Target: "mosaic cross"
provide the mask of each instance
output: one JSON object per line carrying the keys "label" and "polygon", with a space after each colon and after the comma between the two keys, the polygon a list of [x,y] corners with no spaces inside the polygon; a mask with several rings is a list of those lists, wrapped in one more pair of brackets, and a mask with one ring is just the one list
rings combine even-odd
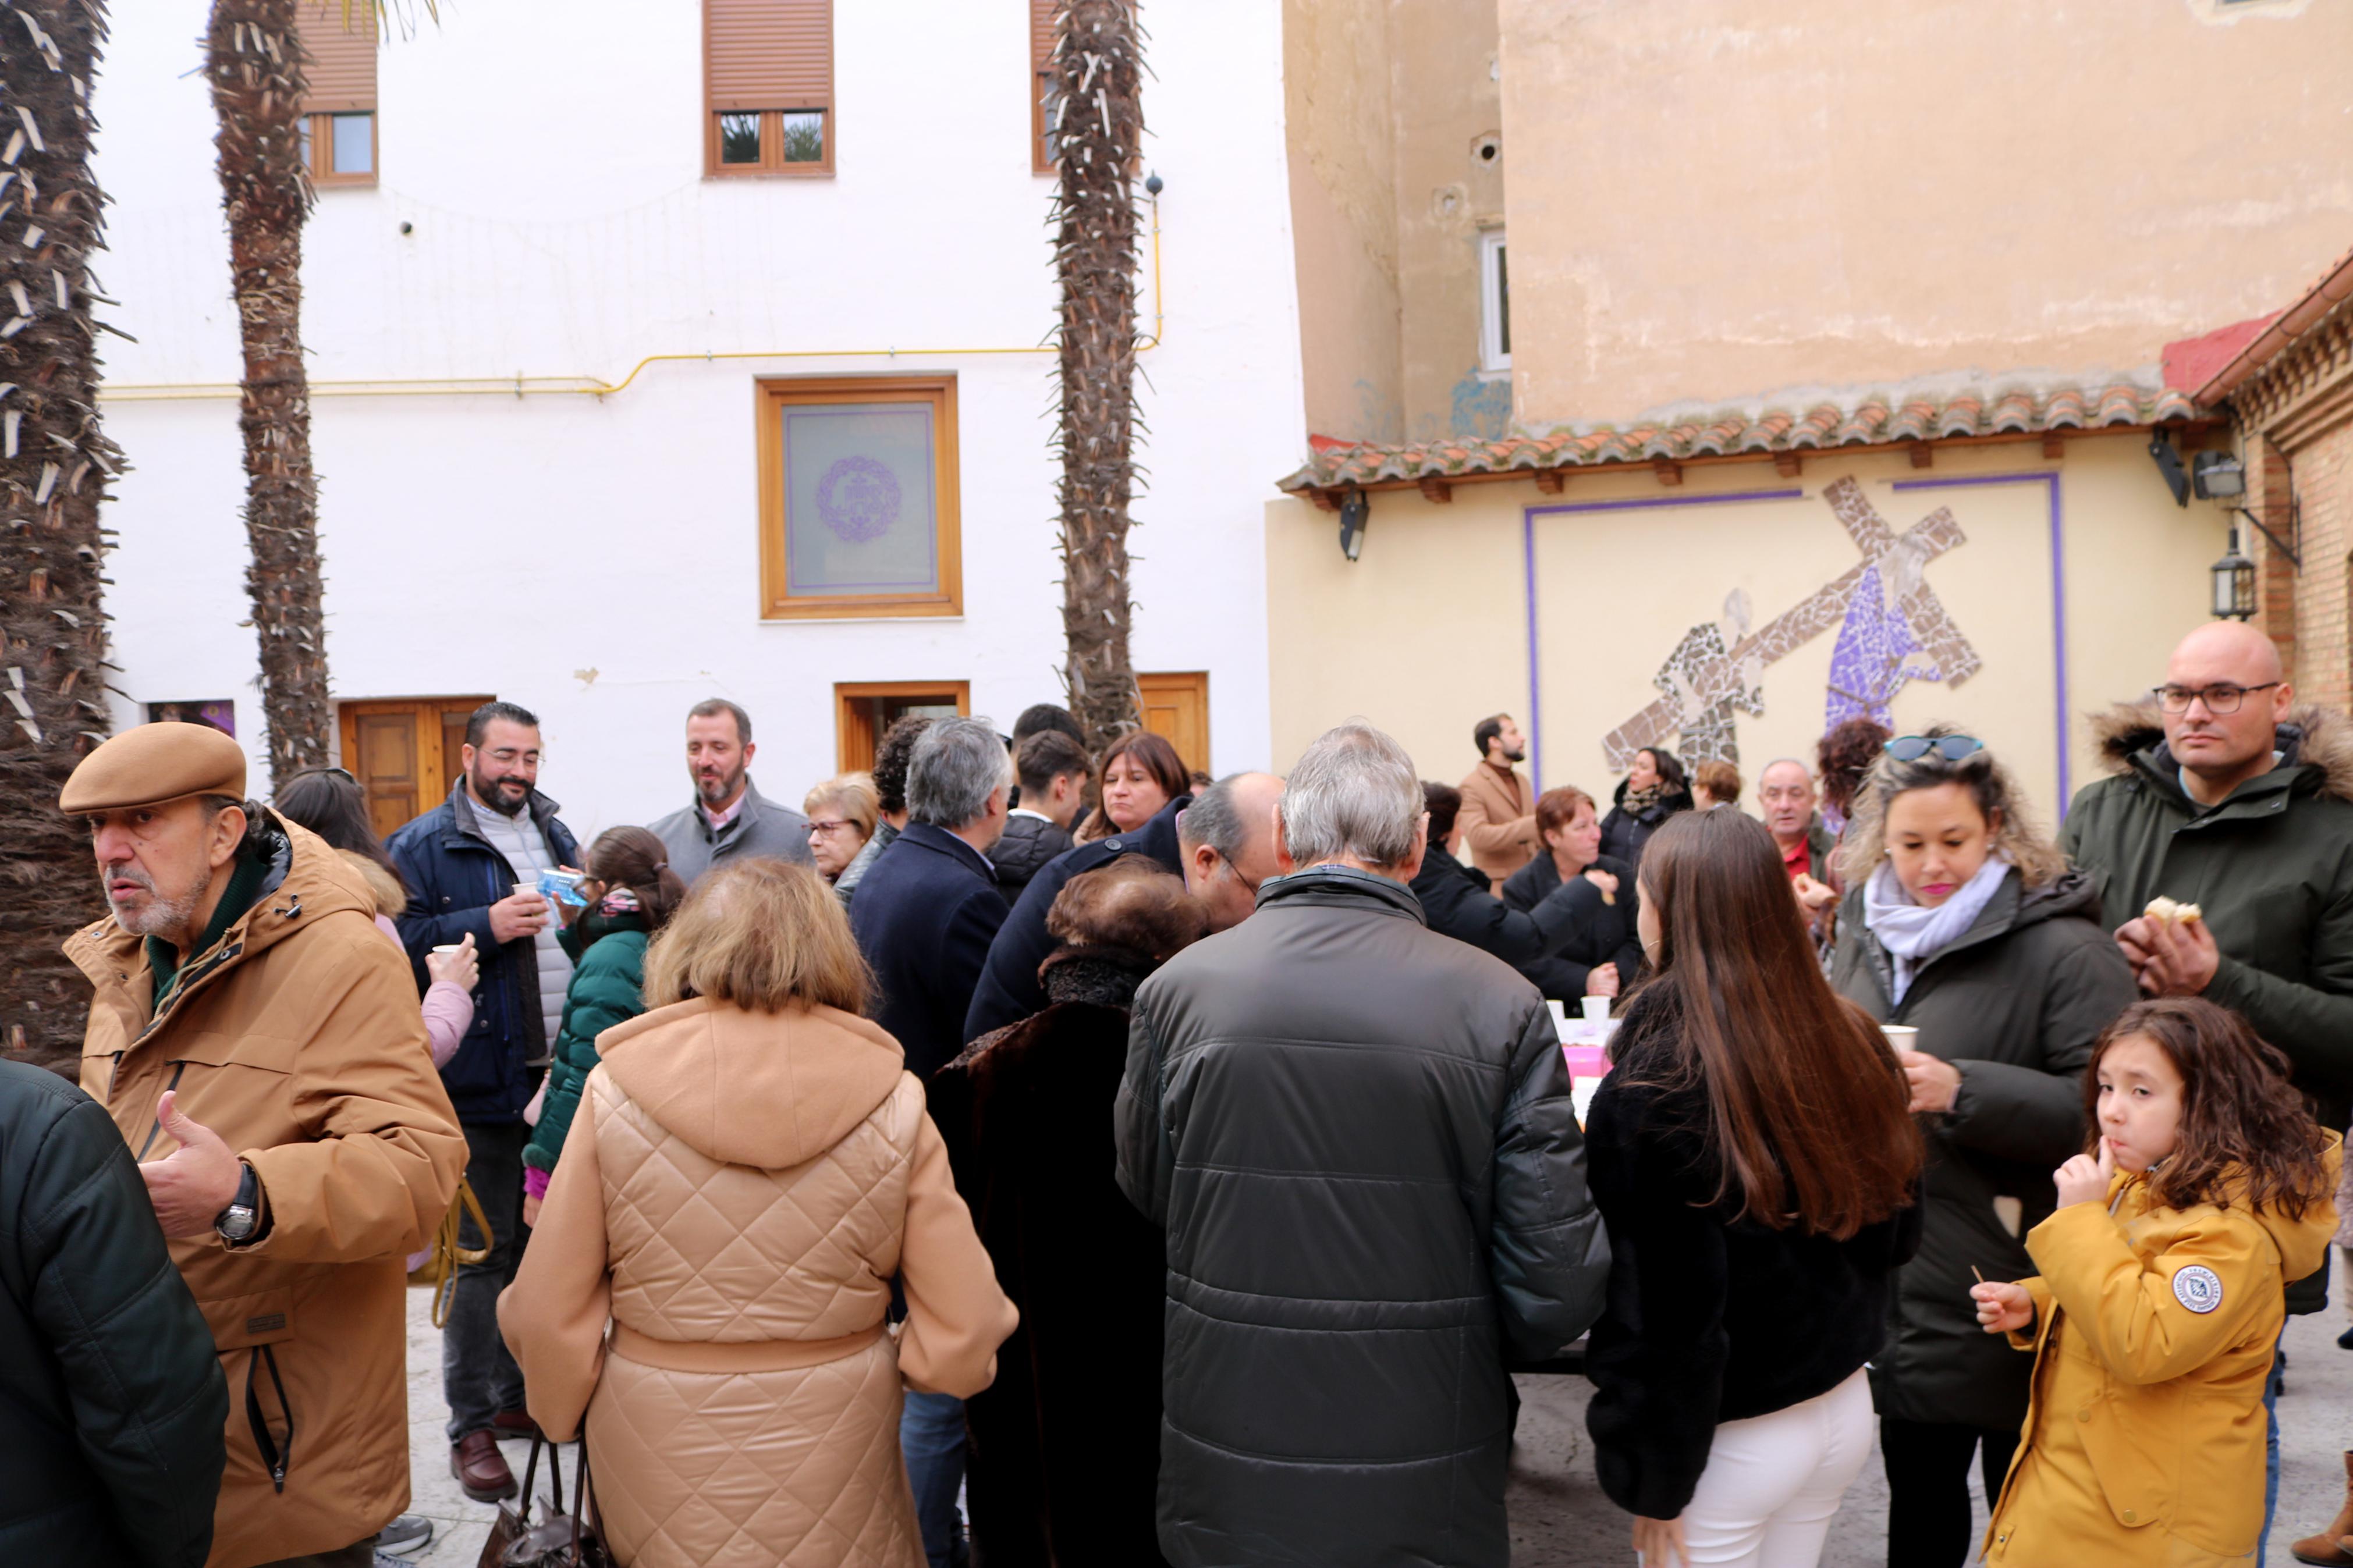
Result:
{"label": "mosaic cross", "polygon": [[[1899,537],[1874,510],[1852,475],[1829,485],[1823,495],[1863,559],[1753,633],[1746,633],[1746,595],[1727,601],[1725,621],[1692,628],[1653,679],[1664,693],[1603,738],[1608,770],[1621,773],[1638,752],[1683,734],[1693,761],[1723,754],[1730,747],[1733,709],[1762,715],[1761,671],[1842,621],[1859,587],[1870,583],[1892,615],[1899,612],[1910,633],[1910,650],[1926,654],[1936,677],[1957,686],[1982,667],[1982,660],[1926,581],[1925,565],[1967,541],[1949,508],[1938,508]],[[1725,634],[1736,626],[1745,632],[1733,639]]]}

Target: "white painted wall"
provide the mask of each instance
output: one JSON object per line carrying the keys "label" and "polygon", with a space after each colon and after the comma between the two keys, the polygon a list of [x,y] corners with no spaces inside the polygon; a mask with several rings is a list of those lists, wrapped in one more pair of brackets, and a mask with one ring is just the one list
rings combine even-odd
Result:
{"label": "white painted wall", "polygon": [[[316,381],[623,374],[645,354],[900,349],[898,359],[811,357],[651,365],[617,395],[318,396],[313,406],[333,691],[340,700],[495,691],[541,712],[549,752],[542,781],[578,832],[654,817],[683,803],[681,715],[701,696],[730,695],[754,715],[761,787],[788,802],[834,768],[834,681],[962,678],[1002,728],[1028,703],[1060,700],[1050,355],[944,352],[1039,345],[1053,324],[1047,178],[1029,172],[1026,12],[1019,0],[836,0],[837,175],[829,180],[703,178],[697,0],[585,0],[561,8],[444,0],[440,21],[381,52],[378,185],[323,191],[306,234],[304,331]],[[1166,342],[1143,355],[1150,492],[1136,506],[1137,667],[1210,670],[1213,764],[1219,772],[1270,763],[1263,500],[1304,445],[1282,118],[1280,7],[1270,0],[1190,0],[1152,13],[1146,163],[1162,174]],[[115,201],[100,273],[136,345],[108,340],[108,427],[134,464],[111,510],[117,686],[135,701],[235,696],[241,738],[258,759],[261,719],[243,586],[242,481],[234,397],[155,402],[152,388],[234,383],[238,368],[208,99],[196,66],[203,0],[142,0],[121,10],[98,94],[100,182]],[[754,377],[885,370],[959,375],[965,616],[954,620],[763,623],[758,617]]]}

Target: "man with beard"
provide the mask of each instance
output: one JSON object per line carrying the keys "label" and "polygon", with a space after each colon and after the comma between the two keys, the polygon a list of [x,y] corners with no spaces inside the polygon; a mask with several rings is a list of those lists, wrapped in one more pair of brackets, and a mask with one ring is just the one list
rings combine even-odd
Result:
{"label": "man with beard", "polygon": [[[73,772],[58,804],[86,826],[111,916],[76,933],[66,951],[94,985],[79,1077],[128,1145],[171,1259],[207,1327],[228,1389],[209,1376],[155,1405],[143,1402],[164,1373],[184,1368],[174,1317],[124,1315],[151,1291],[136,1283],[162,1257],[85,1213],[44,1292],[28,1298],[13,1274],[0,1299],[68,1303],[88,1334],[141,1325],[153,1337],[111,1370],[92,1353],[80,1358],[106,1390],[80,1405],[81,1447],[94,1463],[111,1447],[142,1456],[150,1490],[111,1510],[132,1542],[190,1543],[177,1554],[141,1548],[138,1562],[185,1562],[202,1552],[186,1488],[164,1485],[156,1460],[218,1482],[208,1562],[216,1568],[286,1563],[369,1564],[376,1535],[409,1501],[404,1258],[437,1227],[455,1191],[466,1147],[432,1061],[410,977],[374,928],[375,902],[356,871],[318,837],[244,797],[247,762],[234,740],[206,726],[164,722],[134,728],[96,747]],[[78,1503],[69,1439],[63,1454],[7,1451],[15,1502],[50,1484],[58,1490],[0,1529],[0,1557],[12,1563],[126,1562],[131,1557],[39,1549],[36,1524]],[[71,1205],[22,1204],[23,1189],[0,1184],[27,1237],[75,1216]],[[21,1356],[11,1363],[0,1405],[16,1405],[58,1375]],[[197,1421],[211,1423],[207,1456],[192,1447]]]}
{"label": "man with beard", "polygon": [[749,715],[733,701],[715,697],[696,703],[689,711],[686,727],[688,769],[697,795],[694,804],[649,825],[668,849],[670,868],[691,885],[722,860],[772,857],[802,864],[811,863],[806,816],[765,799],[748,776],[755,751]]}
{"label": "man with beard", "polygon": [[1541,847],[1535,818],[1535,792],[1528,780],[1517,773],[1514,765],[1525,758],[1525,740],[1510,715],[1498,713],[1474,725],[1474,742],[1483,760],[1458,786],[1461,798],[1458,823],[1473,867],[1489,879],[1491,893],[1499,894],[1504,879],[1534,858]]}
{"label": "man with beard", "polygon": [[557,804],[536,791],[542,743],[536,716],[513,703],[492,701],[470,715],[461,752],[463,773],[445,803],[398,830],[385,845],[410,893],[406,910],[395,920],[423,991],[426,956],[435,948],[473,936],[480,968],[473,1026],[441,1075],[468,1140],[467,1180],[482,1206],[491,1235],[487,1244],[468,1217],[461,1226],[460,1247],[489,1249],[483,1262],[460,1266],[444,1334],[443,1368],[452,1473],[470,1499],[488,1502],[513,1495],[514,1478],[496,1445],[499,1436],[528,1436],[522,1374],[499,1333],[495,1301],[519,1266],[525,1109],[539,1086],[559,1024],[573,964],[560,944],[549,902],[535,890],[517,890],[546,870],[570,868],[580,859],[576,839],[557,817]]}

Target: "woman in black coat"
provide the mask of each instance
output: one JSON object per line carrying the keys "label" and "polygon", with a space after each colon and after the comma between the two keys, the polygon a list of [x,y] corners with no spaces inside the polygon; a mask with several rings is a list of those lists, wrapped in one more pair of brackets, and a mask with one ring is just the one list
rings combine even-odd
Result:
{"label": "woman in black coat", "polygon": [[1974,1553],[1968,1468],[1979,1449],[1987,1496],[1996,1495],[2010,1465],[2028,1402],[2032,1363],[1979,1329],[1968,1291],[1976,1278],[2013,1280],[2035,1272],[2021,1237],[2052,1211],[2052,1170],[2085,1144],[2081,1075],[2098,1034],[2137,994],[2131,970],[2100,920],[2096,889],[2027,822],[2013,782],[1977,739],[1941,729],[1889,742],[1858,793],[1840,857],[1846,885],[1831,976],[1835,990],[1883,1022],[1917,1028],[1916,1049],[1899,1050],[1928,1142],[1921,1249],[1898,1279],[1891,1342],[1874,1363],[1873,1386],[1890,1492],[1888,1561],[1930,1568],[1958,1564]]}
{"label": "woman in black coat", "polygon": [[1046,1010],[977,1038],[928,1083],[929,1111],[947,1148],[959,1193],[1022,1321],[998,1352],[996,1383],[964,1405],[969,1431],[970,1521],[976,1553],[996,1568],[1044,1568],[1050,1563],[1163,1564],[1155,1535],[1166,1253],[1163,1234],[1117,1188],[1109,1126],[1127,1053],[1130,1010],[1140,984],[1170,955],[1206,933],[1206,916],[1178,878],[1138,854],[1072,878],[1055,899],[1047,924],[1062,944],[1045,963]]}
{"label": "woman in black coat", "polygon": [[1600,854],[1601,831],[1593,797],[1573,785],[1546,790],[1537,800],[1534,816],[1546,850],[1506,879],[1500,896],[1513,910],[1532,910],[1564,886],[1571,886],[1576,923],[1547,957],[1516,965],[1550,999],[1570,1003],[1588,994],[1614,997],[1631,990],[1642,958],[1636,933],[1637,889],[1634,868],[1625,861]]}
{"label": "woman in black coat", "polygon": [[1597,1389],[1587,1414],[1603,1490],[1637,1518],[1633,1543],[1645,1561],[1814,1563],[1842,1497],[1869,1458],[1872,1412],[1864,1367],[1883,1339],[1889,1277],[1917,1238],[1913,1195],[1923,1154],[1899,1068],[1871,1021],[1834,998],[1820,971],[1771,835],[1752,817],[1724,811],[1681,815],[1660,830],[1641,871],[1641,936],[1655,973],[1631,998],[1612,1047],[1616,1064],[1594,1099],[1586,1130],[1592,1189],[1608,1227],[1612,1257],[1605,1315],[1593,1330],[1587,1367]]}
{"label": "woman in black coat", "polygon": [[1694,804],[1681,763],[1672,752],[1658,748],[1646,748],[1637,752],[1628,774],[1616,789],[1612,809],[1601,822],[1600,853],[1639,869],[1643,848],[1653,833],[1672,816],[1693,808]]}

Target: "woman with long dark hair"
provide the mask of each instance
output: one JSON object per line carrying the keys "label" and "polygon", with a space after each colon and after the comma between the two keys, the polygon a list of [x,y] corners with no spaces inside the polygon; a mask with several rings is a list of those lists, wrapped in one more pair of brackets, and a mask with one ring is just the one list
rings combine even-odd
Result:
{"label": "woman with long dark hair", "polygon": [[1171,742],[1147,731],[1135,731],[1121,738],[1106,750],[1098,770],[1101,805],[1076,834],[1078,842],[1088,842],[1117,833],[1135,832],[1177,796],[1191,793],[1188,773]]}
{"label": "woman with long dark hair", "polygon": [[1632,996],[1614,1043],[1615,1068],[1594,1099],[1586,1132],[1593,1192],[1608,1226],[1612,1253],[1608,1309],[1592,1333],[1588,1369],[1598,1388],[1587,1415],[1604,1491],[1636,1516],[1634,1544],[1651,1564],[1737,1563],[1798,1568],[1815,1563],[1842,1496],[1869,1457],[1873,1414],[1863,1367],[1883,1342],[1889,1278],[1917,1240],[1913,1196],[1923,1156],[1900,1069],[1877,1028],[1828,988],[1769,832],[1744,813],[1681,813],[1658,829],[1641,865],[1638,925],[1653,976]]}
{"label": "woman with long dark hair", "polygon": [[2132,972],[2101,920],[2097,890],[2037,828],[2007,770],[1977,738],[1940,726],[1887,742],[1858,793],[1838,859],[1848,891],[1839,912],[1831,985],[1880,1021],[1918,1031],[1899,1056],[1932,1152],[1922,1196],[1923,1241],[1897,1282],[1891,1342],[1874,1363],[1873,1386],[1890,1493],[1888,1562],[1928,1568],[1955,1568],[1973,1554],[1969,1463],[1979,1455],[1987,1496],[1996,1495],[2017,1444],[2031,1390],[2031,1363],[1980,1331],[1968,1294],[1976,1278],[2012,1279],[2034,1271],[2023,1237],[2052,1212],[2052,1169],[2084,1143],[2081,1077],[2102,1029],[2137,996]]}
{"label": "woman with long dark hair", "polygon": [[1682,763],[1671,751],[1653,747],[1640,750],[1614,795],[1612,810],[1602,819],[1600,854],[1639,868],[1643,850],[1650,838],[1672,816],[1693,809],[1694,803]]}

